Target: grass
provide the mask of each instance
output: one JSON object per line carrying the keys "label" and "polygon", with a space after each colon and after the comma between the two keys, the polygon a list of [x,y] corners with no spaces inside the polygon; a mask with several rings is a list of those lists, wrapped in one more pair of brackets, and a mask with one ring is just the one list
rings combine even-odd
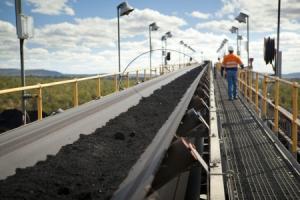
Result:
{"label": "grass", "polygon": [[[65,109],[63,110],[73,107],[73,83],[45,88],[42,90],[43,95],[43,111],[49,114],[54,111],[60,108]],[[97,98],[97,80],[86,80],[78,83],[78,90],[79,104],[85,103]],[[6,109],[10,109],[15,108],[21,110],[21,91],[16,93],[6,94],[0,95],[0,112]],[[48,77],[26,77],[26,85],[34,85],[40,83],[47,83],[65,80],[72,79],[69,77],[62,77],[58,78]],[[5,89],[19,87],[21,85],[19,77],[10,77],[0,76],[0,90]],[[104,96],[113,92],[114,92],[114,83],[113,79],[109,78],[101,78],[101,92],[102,96]],[[29,110],[36,110],[37,99],[36,97],[38,90],[30,90],[26,92],[32,96],[27,102],[26,108]],[[131,87],[135,82],[135,80],[130,80]]]}

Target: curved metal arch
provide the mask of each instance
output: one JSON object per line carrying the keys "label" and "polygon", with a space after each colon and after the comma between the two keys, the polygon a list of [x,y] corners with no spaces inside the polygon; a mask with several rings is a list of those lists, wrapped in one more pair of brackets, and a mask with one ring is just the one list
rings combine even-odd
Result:
{"label": "curved metal arch", "polygon": [[163,49],[159,48],[161,49],[156,49],[147,51],[140,54],[131,60],[127,65],[121,74],[118,85],[119,88],[122,80],[122,75],[124,75],[124,74],[130,65],[139,58],[144,55],[154,51],[159,51],[164,50],[169,51],[176,52],[180,54],[182,54],[186,56],[190,57],[196,61],[198,62],[195,58],[190,55],[177,50],[171,49]]}

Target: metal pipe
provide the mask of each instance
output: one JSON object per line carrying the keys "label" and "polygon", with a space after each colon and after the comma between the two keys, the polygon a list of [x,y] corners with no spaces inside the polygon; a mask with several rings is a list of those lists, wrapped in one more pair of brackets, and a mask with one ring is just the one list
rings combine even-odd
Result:
{"label": "metal pipe", "polygon": [[[24,44],[24,39],[22,38],[19,39],[20,49],[20,56],[21,74],[21,86],[24,87],[25,87],[26,84],[25,79],[24,62],[24,52],[23,48]],[[16,22],[16,26],[18,29],[19,23],[21,23],[20,18],[21,13],[22,15],[22,4],[21,0],[15,0],[15,6]],[[27,117],[26,110],[26,105],[25,92],[26,91],[22,90],[21,102],[22,108],[23,120],[23,124],[26,124],[26,115]],[[17,30],[17,32],[19,31],[21,30]]]}
{"label": "metal pipe", "polygon": [[[121,67],[120,54],[120,30],[119,15],[120,15],[119,12],[119,7],[117,7],[117,16],[118,30],[118,70],[119,74],[121,71]],[[120,79],[120,74],[119,77]]]}
{"label": "metal pipe", "polygon": [[152,52],[151,37],[151,25],[149,25],[149,47],[150,51],[149,55],[150,59],[150,80],[152,76],[151,77],[152,73]]}
{"label": "metal pipe", "polygon": [[249,39],[249,15],[247,18],[247,59],[248,67],[250,65],[249,60],[249,44],[250,46]]}
{"label": "metal pipe", "polygon": [[237,34],[237,55],[241,54],[239,52],[238,38],[239,33],[239,29],[238,28],[236,32]]}
{"label": "metal pipe", "polygon": [[281,77],[281,70],[279,68],[279,49],[280,33],[280,20],[281,4],[281,0],[278,0],[278,14],[277,29],[277,43],[276,58],[276,74],[280,79]]}

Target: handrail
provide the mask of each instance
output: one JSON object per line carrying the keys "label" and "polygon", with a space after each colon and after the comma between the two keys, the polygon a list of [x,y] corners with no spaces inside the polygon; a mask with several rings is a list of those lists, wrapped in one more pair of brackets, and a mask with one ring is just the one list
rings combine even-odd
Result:
{"label": "handrail", "polygon": [[[147,72],[148,68],[140,68],[140,69],[129,71],[125,74],[120,72],[121,73],[114,73],[91,76],[80,78],[76,78],[68,80],[58,81],[50,83],[37,84],[28,86],[12,88],[0,90],[0,95],[5,94],[13,93],[23,91],[33,90],[37,89],[37,102],[38,120],[42,120],[43,104],[43,96],[42,89],[45,88],[61,85],[69,84],[73,83],[73,107],[77,107],[79,103],[78,96],[78,83],[83,81],[92,80],[97,80],[97,97],[100,98],[101,96],[101,78],[110,77],[114,77],[114,90],[115,92],[119,91],[119,86],[117,82],[117,76],[119,75],[123,76],[127,78],[126,83],[126,88],[130,87],[129,80],[129,73],[135,73],[137,81],[141,80],[145,81],[154,78],[150,75],[149,79],[147,76]],[[158,68],[154,68],[152,71],[156,73],[159,72],[158,75],[162,75],[168,71],[163,69],[167,67],[170,71],[174,71],[177,69],[181,69],[182,65],[165,65],[167,66],[162,66]],[[143,71],[144,75],[143,77],[139,77],[139,71]],[[183,65],[184,67],[188,65]]]}
{"label": "handrail", "polygon": [[[297,152],[299,151],[298,142],[298,126],[300,126],[300,120],[298,117],[298,90],[300,86],[297,82],[292,82],[287,80],[281,79],[275,76],[271,76],[265,73],[256,72],[249,69],[238,70],[238,83],[239,89],[241,94],[243,94],[246,100],[254,105],[257,113],[261,115],[262,118],[267,119],[267,109],[269,104],[273,109],[273,115],[272,124],[274,133],[285,132],[279,128],[279,113],[291,122],[292,126],[291,131],[291,151],[294,156],[297,157]],[[292,113],[280,105],[280,84],[287,84],[291,89],[291,103]],[[268,84],[274,84],[274,97],[273,101],[269,98],[267,94],[268,90]],[[259,80],[262,79],[261,82],[262,89],[260,93],[259,88]],[[256,98],[253,100],[252,96],[253,92]],[[261,104],[259,104],[259,99],[261,99]],[[253,87],[253,80],[255,84]],[[286,137],[288,135],[285,133]]]}

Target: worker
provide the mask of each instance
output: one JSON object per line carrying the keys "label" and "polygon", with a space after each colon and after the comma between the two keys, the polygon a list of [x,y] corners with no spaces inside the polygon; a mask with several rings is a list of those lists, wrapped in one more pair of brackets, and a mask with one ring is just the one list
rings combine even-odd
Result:
{"label": "worker", "polygon": [[232,46],[229,46],[228,49],[229,54],[224,57],[222,64],[223,68],[224,66],[226,70],[227,79],[228,83],[228,99],[230,100],[237,99],[237,76],[238,64],[243,70],[244,66],[241,60],[238,56],[234,54],[234,50]]}
{"label": "worker", "polygon": [[[218,61],[216,63],[216,67],[218,71],[221,71],[222,67],[222,64],[219,57],[218,56]],[[222,72],[221,73],[222,75]]]}

